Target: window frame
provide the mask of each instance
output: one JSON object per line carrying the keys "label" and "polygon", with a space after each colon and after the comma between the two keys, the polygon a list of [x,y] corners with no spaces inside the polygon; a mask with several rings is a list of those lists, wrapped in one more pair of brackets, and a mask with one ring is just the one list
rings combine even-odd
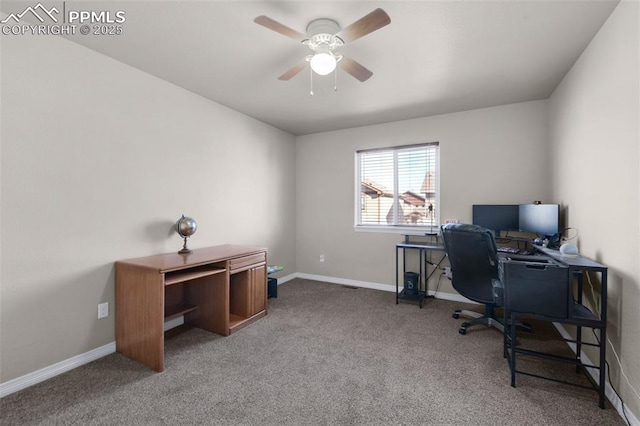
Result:
{"label": "window frame", "polygon": [[[358,232],[396,233],[410,235],[422,235],[435,232],[440,228],[440,141],[430,142],[392,146],[377,148],[357,150],[354,155],[355,170],[354,215],[354,230]],[[398,176],[400,173],[397,167],[397,158],[400,151],[430,146],[435,148],[435,168],[434,172],[435,178],[435,202],[434,211],[435,217],[433,225],[382,224],[378,225],[361,223],[362,200],[361,169],[360,154],[365,153],[388,151],[393,152],[394,158],[394,168],[393,173],[394,185],[393,192],[397,195],[398,187]]]}

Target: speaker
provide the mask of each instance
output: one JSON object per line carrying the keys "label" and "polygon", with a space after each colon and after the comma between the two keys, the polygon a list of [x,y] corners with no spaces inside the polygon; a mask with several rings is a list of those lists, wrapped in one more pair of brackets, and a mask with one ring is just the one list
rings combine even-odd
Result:
{"label": "speaker", "polygon": [[269,298],[277,298],[277,279],[275,278],[268,278],[267,283],[268,281],[267,296]]}
{"label": "speaker", "polygon": [[404,272],[404,291],[405,295],[413,296],[418,295],[419,287],[419,274],[414,272]]}

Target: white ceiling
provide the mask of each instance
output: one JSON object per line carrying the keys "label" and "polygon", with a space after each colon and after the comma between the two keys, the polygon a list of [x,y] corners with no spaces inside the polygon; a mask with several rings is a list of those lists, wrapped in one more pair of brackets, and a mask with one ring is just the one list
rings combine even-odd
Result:
{"label": "white ceiling", "polygon": [[[117,36],[73,35],[70,39],[127,64],[295,135],[299,135],[545,98],[549,96],[600,28],[617,4],[618,0],[403,1],[374,2],[366,1],[145,1],[65,1],[66,9],[125,11],[124,34]],[[302,33],[311,20],[322,17],[334,19],[344,28],[378,7],[383,8],[391,18],[390,24],[341,48],[340,52],[359,62],[375,74],[364,83],[342,72],[338,72],[338,92],[333,92],[334,76],[314,76],[314,96],[309,95],[310,74],[306,69],[287,82],[278,80],[280,75],[309,53],[306,46],[252,22],[257,15],[265,15]],[[3,2],[3,12],[15,12],[15,2]]]}

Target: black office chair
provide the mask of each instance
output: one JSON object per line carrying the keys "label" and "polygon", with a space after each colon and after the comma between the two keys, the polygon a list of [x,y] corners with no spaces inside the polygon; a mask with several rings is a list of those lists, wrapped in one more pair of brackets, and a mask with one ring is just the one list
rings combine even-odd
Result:
{"label": "black office chair", "polygon": [[450,263],[452,275],[452,285],[460,294],[471,300],[486,305],[484,314],[466,310],[456,310],[452,316],[457,319],[461,316],[471,318],[473,321],[463,323],[459,330],[460,334],[464,335],[470,327],[481,324],[504,332],[504,325],[495,315],[494,311],[497,305],[494,296],[494,286],[500,286],[498,267],[497,248],[494,235],[491,230],[475,225],[450,223],[441,227],[445,250]]}

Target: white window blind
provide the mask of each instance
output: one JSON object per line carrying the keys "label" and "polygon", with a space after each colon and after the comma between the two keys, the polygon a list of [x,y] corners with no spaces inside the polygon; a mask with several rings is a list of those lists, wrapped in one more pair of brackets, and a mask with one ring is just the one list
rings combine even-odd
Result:
{"label": "white window blind", "polygon": [[395,228],[430,228],[439,224],[438,195],[439,142],[425,144],[356,151],[356,227],[368,227],[384,229]]}

